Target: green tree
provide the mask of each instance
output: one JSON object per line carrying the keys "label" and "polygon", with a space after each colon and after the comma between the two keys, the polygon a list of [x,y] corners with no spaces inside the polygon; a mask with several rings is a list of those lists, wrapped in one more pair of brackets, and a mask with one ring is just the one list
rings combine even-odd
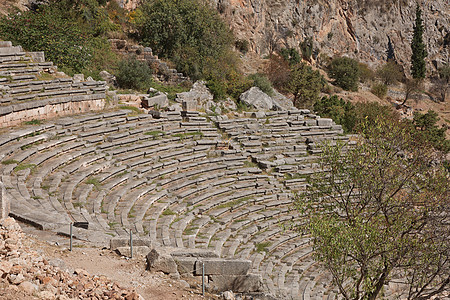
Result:
{"label": "green tree", "polygon": [[359,65],[357,61],[353,59],[346,57],[339,57],[337,58],[333,58],[328,68],[328,73],[331,78],[334,79],[334,84],[346,90],[353,91],[358,91],[359,71]]}
{"label": "green tree", "polygon": [[64,71],[70,74],[82,72],[86,74],[93,75],[113,64],[115,58],[106,39],[102,34],[114,26],[107,17],[105,10],[92,0],[82,0],[76,1],[64,0],[60,1],[52,0],[46,5],[40,5],[38,10],[15,13],[0,18],[0,39],[9,40],[16,44],[23,46],[27,51],[44,51],[47,58],[55,63]]}
{"label": "green tree", "polygon": [[322,117],[332,118],[337,124],[342,125],[343,129],[345,133],[351,133],[353,130],[357,122],[355,106],[350,102],[342,99],[335,95],[328,97],[324,97],[320,100],[315,102],[314,107],[315,112]]}
{"label": "green tree", "polygon": [[152,80],[152,71],[146,62],[143,62],[136,59],[136,57],[132,56],[119,62],[118,69],[116,73],[116,78],[118,85],[122,88],[128,89],[127,88],[136,90],[143,91],[147,90]]}
{"label": "green tree", "polygon": [[444,153],[448,153],[450,150],[450,140],[446,140],[446,128],[444,127],[438,128],[440,127],[436,125],[439,120],[437,113],[431,110],[424,114],[418,112],[414,112],[412,123],[417,132],[423,139],[431,144],[436,149],[443,151]]}
{"label": "green tree", "polygon": [[388,85],[393,85],[402,80],[403,76],[403,74],[401,70],[401,67],[393,61],[389,61],[385,64],[376,69],[376,75],[385,85],[390,86]]}
{"label": "green tree", "polygon": [[311,105],[319,99],[319,94],[321,89],[324,85],[325,81],[323,77],[318,70],[314,70],[309,66],[303,62],[296,65],[291,69],[289,81],[287,85],[287,91],[294,95],[294,106],[299,107],[307,107]]}
{"label": "green tree", "polygon": [[422,17],[422,11],[418,3],[416,9],[416,13],[415,24],[413,28],[414,32],[413,37],[411,44],[412,53],[411,60],[411,74],[414,79],[421,79],[425,78],[426,72],[426,64],[425,59],[427,55],[426,47],[423,41],[423,33],[424,29]]}
{"label": "green tree", "polygon": [[319,164],[325,172],[312,175],[306,190],[298,195],[295,202],[305,222],[298,227],[311,234],[315,258],[332,274],[333,282],[344,299],[357,300],[361,299],[374,300],[384,293],[383,288],[391,282],[396,282],[401,289],[393,297],[401,299],[428,299],[434,296],[442,296],[449,291],[450,277],[450,183],[448,172],[441,166],[436,164],[437,152],[424,144],[419,144],[406,126],[379,117],[374,124],[362,124],[357,144],[351,147],[344,144],[324,145]]}
{"label": "green tree", "polygon": [[158,56],[170,59],[175,63],[178,70],[185,73],[195,80],[208,77],[206,68],[213,64],[213,68],[218,68],[220,60],[231,64],[236,62],[229,57],[233,45],[234,39],[228,27],[219,16],[217,11],[211,8],[206,2],[198,0],[155,0],[144,2],[140,9],[140,18],[136,21],[139,37],[145,46],[150,46]]}
{"label": "green tree", "polygon": [[297,50],[294,48],[282,48],[280,52],[280,56],[284,58],[290,64],[288,65],[293,66],[301,62],[301,57]]}

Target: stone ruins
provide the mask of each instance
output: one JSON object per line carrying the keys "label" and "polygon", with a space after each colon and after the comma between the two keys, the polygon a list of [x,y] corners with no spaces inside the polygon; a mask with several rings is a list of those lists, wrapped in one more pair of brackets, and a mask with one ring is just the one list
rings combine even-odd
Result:
{"label": "stone ruins", "polygon": [[[187,276],[199,275],[199,266],[203,261],[210,290],[221,291],[231,288],[236,292],[250,292],[270,295],[276,299],[334,299],[336,294],[330,286],[331,276],[314,261],[309,238],[281,226],[293,222],[301,222],[302,217],[292,206],[292,193],[305,187],[307,175],[319,171],[316,162],[320,141],[348,141],[341,128],[330,119],[321,118],[308,110],[287,110],[237,114],[231,119],[203,114],[197,111],[165,112],[158,114],[137,114],[130,110],[119,109],[101,110],[106,106],[105,83],[64,78],[41,81],[40,76],[52,63],[34,61],[19,48],[3,41],[0,50],[0,123],[3,128],[0,137],[0,156],[2,191],[0,200],[3,214],[3,201],[5,194],[11,199],[10,216],[39,228],[67,234],[71,222],[75,223],[74,232],[76,238],[129,251],[127,240],[131,230],[135,238],[134,250],[147,256],[149,268]],[[23,122],[43,118],[48,120],[28,126]]]}

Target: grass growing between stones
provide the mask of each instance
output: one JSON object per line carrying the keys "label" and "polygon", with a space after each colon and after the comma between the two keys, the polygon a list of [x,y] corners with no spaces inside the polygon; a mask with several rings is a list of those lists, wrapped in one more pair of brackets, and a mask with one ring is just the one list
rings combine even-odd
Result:
{"label": "grass growing between stones", "polygon": [[5,165],[18,164],[19,162],[15,160],[11,159],[6,160],[2,161],[2,164]]}
{"label": "grass growing between stones", "polygon": [[222,204],[217,207],[218,209],[225,208],[230,208],[238,205],[239,204],[248,200],[252,198],[250,197],[244,197],[242,198],[233,200]]}
{"label": "grass growing between stones", "polygon": [[190,227],[187,227],[183,232],[184,235],[191,235],[195,234],[196,230],[200,227],[194,226]]}
{"label": "grass growing between stones", "polygon": [[27,169],[31,169],[31,170],[35,168],[37,166],[34,164],[21,164],[17,165],[14,169],[15,172]]}
{"label": "grass growing between stones", "polygon": [[176,215],[175,211],[174,213],[170,208],[168,208],[162,212],[162,215],[166,216],[171,215]]}
{"label": "grass growing between stones", "polygon": [[198,131],[194,132],[183,133],[173,134],[172,137],[178,137],[182,140],[191,137],[195,138],[196,136],[201,137],[203,137],[203,133]]}
{"label": "grass growing between stones", "polygon": [[33,119],[30,121],[26,121],[22,124],[29,125],[40,125],[42,124],[41,120]]}
{"label": "grass growing between stones", "polygon": [[264,242],[256,244],[256,251],[259,253],[264,252],[268,252],[268,249],[267,248],[272,244],[269,242]]}
{"label": "grass growing between stones", "polygon": [[99,180],[97,178],[93,177],[92,177],[88,179],[87,179],[85,183],[88,184],[92,184],[96,190],[99,190],[101,188],[101,184]]}
{"label": "grass growing between stones", "polygon": [[119,223],[115,222],[109,222],[108,225],[111,229],[115,229],[113,228]]}
{"label": "grass growing between stones", "polygon": [[139,108],[132,106],[126,105],[122,105],[118,107],[121,109],[125,109],[133,111],[127,115],[137,115],[141,113],[141,110]]}
{"label": "grass growing between stones", "polygon": [[244,161],[244,166],[247,167],[258,167],[258,164],[247,160],[248,161]]}
{"label": "grass growing between stones", "polygon": [[144,135],[149,135],[154,137],[155,138],[161,136],[165,134],[165,132],[157,130],[152,131],[146,132],[145,131]]}

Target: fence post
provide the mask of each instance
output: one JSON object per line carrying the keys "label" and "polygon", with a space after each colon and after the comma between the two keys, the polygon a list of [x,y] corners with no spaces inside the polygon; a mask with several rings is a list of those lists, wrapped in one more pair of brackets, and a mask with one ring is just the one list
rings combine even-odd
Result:
{"label": "fence post", "polygon": [[133,258],[133,242],[132,231],[130,228],[130,258]]}
{"label": "fence post", "polygon": [[202,260],[202,294],[204,297],[205,293],[205,270],[204,263]]}
{"label": "fence post", "polygon": [[72,251],[72,247],[73,235],[73,224],[71,221],[70,226],[70,245],[69,250]]}

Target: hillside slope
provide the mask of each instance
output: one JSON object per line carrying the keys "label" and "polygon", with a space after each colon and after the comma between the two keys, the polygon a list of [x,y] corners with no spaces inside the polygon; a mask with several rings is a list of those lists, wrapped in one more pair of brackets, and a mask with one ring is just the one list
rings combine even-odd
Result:
{"label": "hillside slope", "polygon": [[[374,67],[387,58],[387,52],[390,42],[394,50],[395,57],[409,72],[409,62],[411,53],[410,44],[412,37],[416,1],[410,0],[316,0],[310,1],[282,0],[212,0],[217,9],[225,18],[233,29],[237,37],[249,41],[251,50],[265,56],[273,47],[294,47],[298,49],[299,43],[310,36],[313,40],[313,46],[316,57],[320,52],[330,56],[337,55],[347,55],[358,59]],[[422,5],[425,28],[424,38],[428,48],[428,70],[433,70],[449,60],[450,19],[449,15],[450,9],[448,0],[436,0],[434,1],[425,1]]]}

